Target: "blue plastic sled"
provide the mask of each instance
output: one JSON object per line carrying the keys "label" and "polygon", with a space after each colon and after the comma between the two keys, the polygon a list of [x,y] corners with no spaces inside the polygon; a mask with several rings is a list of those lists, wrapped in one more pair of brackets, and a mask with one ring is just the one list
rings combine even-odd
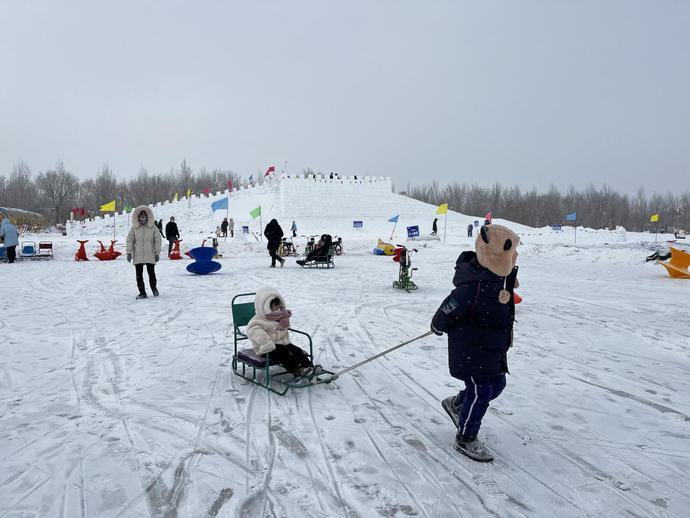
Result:
{"label": "blue plastic sled", "polygon": [[198,247],[189,251],[189,255],[196,261],[186,266],[188,272],[199,275],[206,275],[220,270],[222,266],[219,262],[213,261],[212,259],[217,253],[215,249],[211,247]]}

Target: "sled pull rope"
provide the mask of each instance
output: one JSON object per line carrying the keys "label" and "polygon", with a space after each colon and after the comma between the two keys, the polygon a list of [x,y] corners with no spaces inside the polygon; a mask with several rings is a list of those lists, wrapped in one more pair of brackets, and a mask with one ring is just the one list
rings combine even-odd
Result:
{"label": "sled pull rope", "polygon": [[431,331],[427,331],[427,332],[419,336],[399,344],[381,352],[360,362],[345,369],[337,373],[333,376],[332,381],[347,373],[364,365],[389,353],[413,342],[429,336],[434,333]]}

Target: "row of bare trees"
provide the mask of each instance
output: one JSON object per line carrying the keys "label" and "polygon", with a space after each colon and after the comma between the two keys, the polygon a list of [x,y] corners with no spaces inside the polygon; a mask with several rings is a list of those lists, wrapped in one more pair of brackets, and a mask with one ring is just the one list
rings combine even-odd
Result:
{"label": "row of bare trees", "polygon": [[[671,231],[675,228],[690,229],[690,191],[682,192],[653,193],[648,195],[642,187],[632,196],[617,192],[607,185],[600,187],[591,184],[579,191],[572,186],[563,192],[553,185],[545,193],[534,189],[526,191],[517,186],[504,186],[498,183],[488,187],[472,183],[454,183],[441,187],[435,182],[426,185],[407,186],[404,193],[413,198],[433,204],[448,203],[450,209],[463,213],[481,216],[491,211],[494,217],[506,219],[534,227],[564,223],[566,214],[577,212],[577,224],[592,228],[612,228],[622,226],[629,230],[640,231],[654,229],[658,226]],[[650,217],[654,214],[660,214],[660,223],[650,223]]]}
{"label": "row of bare trees", "polygon": [[93,178],[81,181],[72,173],[67,170],[62,162],[58,161],[53,169],[34,175],[26,162],[18,162],[7,177],[0,175],[0,206],[4,206],[29,210],[44,214],[52,223],[63,222],[69,218],[70,212],[73,208],[84,208],[88,215],[98,215],[100,205],[116,200],[118,208],[130,205],[149,204],[173,198],[176,193],[181,197],[186,195],[188,189],[197,194],[207,189],[211,192],[226,189],[230,180],[234,186],[245,185],[244,180],[231,171],[220,169],[208,170],[204,168],[194,171],[184,159],[179,167],[164,174],[158,173],[149,173],[143,167],[133,179],[118,179],[108,165],[103,165]]}

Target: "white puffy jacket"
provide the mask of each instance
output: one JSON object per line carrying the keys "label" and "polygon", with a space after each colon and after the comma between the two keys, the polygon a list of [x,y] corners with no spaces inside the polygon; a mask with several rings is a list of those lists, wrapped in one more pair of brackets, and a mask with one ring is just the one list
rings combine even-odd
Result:
{"label": "white puffy jacket", "polygon": [[[149,207],[141,205],[132,211],[132,226],[128,234],[126,244],[126,253],[132,255],[132,264],[156,264],[155,257],[160,255],[161,247],[161,236],[159,231],[155,224],[153,213]],[[146,212],[148,219],[147,224],[142,226],[138,220],[138,216],[142,211]]]}
{"label": "white puffy jacket", "polygon": [[258,289],[255,296],[255,315],[249,322],[246,329],[246,334],[251,342],[255,353],[259,355],[267,354],[274,350],[276,344],[286,345],[290,343],[289,333],[287,329],[281,329],[279,322],[266,318],[266,314],[271,313],[270,302],[276,298],[280,299],[282,307],[286,308],[285,301],[278,291],[273,288],[266,287]]}

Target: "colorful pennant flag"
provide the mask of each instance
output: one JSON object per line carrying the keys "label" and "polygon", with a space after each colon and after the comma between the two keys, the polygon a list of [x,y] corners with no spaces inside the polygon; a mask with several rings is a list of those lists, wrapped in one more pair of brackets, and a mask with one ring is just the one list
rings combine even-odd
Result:
{"label": "colorful pennant flag", "polygon": [[132,207],[128,205],[126,205],[124,210],[125,210],[126,213],[130,213],[132,211]]}
{"label": "colorful pennant flag", "polygon": [[448,203],[442,203],[437,209],[436,214],[442,215],[446,215],[448,211]]}
{"label": "colorful pennant flag", "polygon": [[233,185],[232,180],[229,180],[228,183],[228,189],[231,190],[232,190]]}
{"label": "colorful pennant flag", "polygon": [[192,189],[188,188],[186,196],[188,198],[190,198],[191,194],[191,190]]}
{"label": "colorful pennant flag", "polygon": [[110,211],[114,212],[116,209],[116,204],[115,200],[100,206],[100,211],[106,212],[110,212]]}
{"label": "colorful pennant flag", "polygon": [[223,197],[223,198],[219,200],[212,203],[211,207],[213,212],[217,210],[226,209],[228,209],[228,199],[227,197]]}
{"label": "colorful pennant flag", "polygon": [[653,215],[650,218],[650,222],[658,222],[659,220],[659,215],[658,213]]}
{"label": "colorful pennant flag", "polygon": [[485,216],[485,221],[488,221],[490,224],[492,221],[492,211],[489,211]]}
{"label": "colorful pennant flag", "polygon": [[275,168],[274,166],[270,166],[267,170],[264,176],[268,176],[270,173],[275,172]]}
{"label": "colorful pennant flag", "polygon": [[178,192],[176,192],[174,197],[174,201],[178,201]]}
{"label": "colorful pennant flag", "polygon": [[397,223],[399,218],[399,215],[396,215],[388,219],[388,222],[395,223]]}
{"label": "colorful pennant flag", "polygon": [[261,206],[260,206],[250,211],[249,215],[253,218],[251,219],[255,219],[261,215]]}

